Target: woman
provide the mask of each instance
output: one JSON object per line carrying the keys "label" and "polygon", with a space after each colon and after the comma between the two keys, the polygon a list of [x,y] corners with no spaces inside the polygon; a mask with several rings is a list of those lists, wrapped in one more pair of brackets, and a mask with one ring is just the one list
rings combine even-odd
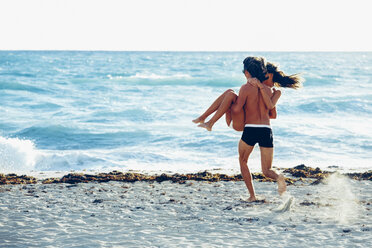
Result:
{"label": "woman", "polygon": [[[268,62],[266,65],[266,70],[262,68],[263,73],[267,72],[267,76],[263,77],[258,71],[260,69],[256,68],[256,73],[251,67],[247,66],[253,61],[257,60],[259,64],[265,65],[265,60],[262,58],[252,57],[248,57],[243,61],[244,67],[243,73],[247,76],[247,71],[253,77],[247,77],[247,83],[257,86],[258,88],[262,88],[264,84],[270,88],[271,96],[269,96],[269,92],[265,91],[260,91],[262,96],[265,103],[270,110],[269,114],[272,119],[276,119],[276,110],[275,105],[281,94],[280,90],[276,90],[273,86],[296,89],[301,87],[303,80],[299,74],[287,75],[282,71],[279,70],[278,65]],[[209,131],[211,131],[213,126],[223,114],[226,114],[226,121],[227,125],[232,127],[235,131],[243,131],[244,127],[244,112],[242,109],[235,111],[231,111],[236,104],[238,96],[232,89],[228,89],[214,101],[210,107],[201,115],[192,121],[195,123],[200,125],[197,126],[205,128]],[[214,112],[216,112],[212,118],[207,122],[204,121]]]}
{"label": "woman", "polygon": [[[195,123],[200,125],[197,126],[205,128],[209,131],[211,131],[213,126],[223,114],[226,114],[226,119],[227,125],[233,128],[238,131],[242,131],[244,128],[244,120],[245,118],[243,109],[239,109],[233,108],[237,104],[238,96],[233,90],[229,89],[216,99],[212,104],[202,115],[192,121]],[[267,72],[265,59],[261,57],[247,57],[243,62],[244,67],[243,72],[245,75],[248,83],[252,81],[258,81],[262,82],[267,79],[266,76]],[[204,122],[206,118],[214,112],[216,112],[212,118],[208,122]],[[236,111],[231,111],[234,109]]]}

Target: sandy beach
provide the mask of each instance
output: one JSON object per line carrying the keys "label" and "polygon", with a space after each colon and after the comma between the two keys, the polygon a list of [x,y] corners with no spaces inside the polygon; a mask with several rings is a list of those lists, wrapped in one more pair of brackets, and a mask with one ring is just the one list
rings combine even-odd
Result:
{"label": "sandy beach", "polygon": [[[300,247],[368,247],[372,245],[371,188],[372,180],[354,180],[338,174],[332,174],[320,183],[312,185],[313,180],[308,179],[298,180],[288,187],[288,193],[282,197],[278,197],[276,183],[255,180],[255,189],[261,201],[250,203],[245,200],[249,197],[243,181],[220,181],[214,182],[189,180],[180,182],[164,181],[159,183],[155,181],[120,182],[114,181],[71,184],[65,183],[4,185],[0,185],[0,233],[1,247],[186,247]],[[294,199],[292,206],[285,211],[278,211],[290,196]]]}

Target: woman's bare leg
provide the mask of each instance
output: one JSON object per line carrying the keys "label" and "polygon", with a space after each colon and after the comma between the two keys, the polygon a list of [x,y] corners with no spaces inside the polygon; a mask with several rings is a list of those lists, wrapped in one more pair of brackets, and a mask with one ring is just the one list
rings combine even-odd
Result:
{"label": "woman's bare leg", "polygon": [[226,93],[223,97],[222,101],[218,107],[215,114],[213,116],[208,122],[199,124],[198,126],[201,127],[205,128],[209,131],[211,131],[214,124],[228,111],[230,111],[232,104],[236,102],[238,96],[232,91],[229,90],[224,93]]}
{"label": "woman's bare leg", "polygon": [[226,95],[226,94],[231,93],[231,92],[235,94],[233,90],[231,89],[229,89],[219,96],[212,104],[202,115],[197,118],[193,120],[192,121],[197,124],[200,123],[204,123],[205,119],[214,112],[218,109]]}
{"label": "woman's bare leg", "polygon": [[[237,131],[243,131],[245,126],[245,113],[244,109],[241,109],[238,113],[231,111],[232,106],[237,103],[235,102],[231,107],[230,109],[231,110],[226,113],[226,121],[228,121],[228,113],[231,117],[232,123],[232,128]],[[229,122],[228,125],[230,124]]]}

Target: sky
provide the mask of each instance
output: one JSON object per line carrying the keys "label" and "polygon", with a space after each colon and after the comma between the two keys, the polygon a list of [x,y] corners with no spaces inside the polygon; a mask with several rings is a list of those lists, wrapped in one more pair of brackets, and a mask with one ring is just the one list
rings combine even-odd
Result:
{"label": "sky", "polygon": [[0,50],[96,50],[141,51],[372,51],[372,14],[369,0],[0,0]]}

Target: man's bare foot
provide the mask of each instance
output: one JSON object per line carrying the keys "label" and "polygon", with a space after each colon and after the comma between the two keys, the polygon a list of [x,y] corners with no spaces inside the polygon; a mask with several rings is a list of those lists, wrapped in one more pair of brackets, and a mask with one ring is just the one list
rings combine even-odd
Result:
{"label": "man's bare foot", "polygon": [[284,176],[280,174],[277,179],[278,187],[278,191],[279,195],[282,195],[286,190],[286,184]]}
{"label": "man's bare foot", "polygon": [[200,127],[207,129],[209,131],[213,130],[212,129],[212,128],[209,123],[210,122],[205,123],[201,123],[197,126]]}
{"label": "man's bare foot", "polygon": [[205,119],[203,119],[199,117],[191,121],[194,122],[196,124],[200,123],[204,123]]}
{"label": "man's bare foot", "polygon": [[253,202],[257,201],[256,197],[254,196],[250,196],[247,201],[249,202]]}

